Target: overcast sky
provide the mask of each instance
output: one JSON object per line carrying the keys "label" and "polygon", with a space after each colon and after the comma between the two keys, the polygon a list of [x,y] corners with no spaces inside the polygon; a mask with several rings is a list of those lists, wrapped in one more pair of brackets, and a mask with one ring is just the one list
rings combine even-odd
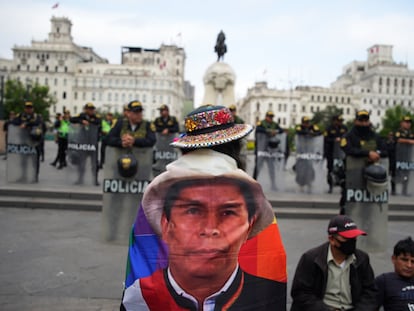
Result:
{"label": "overcast sky", "polygon": [[[256,81],[267,81],[269,86],[284,89],[297,85],[328,86],[341,74],[343,66],[354,60],[366,60],[368,48],[375,44],[393,45],[394,61],[407,63],[411,69],[414,65],[414,0],[325,0],[302,1],[296,0],[283,1],[273,0],[208,0],[177,1],[171,0],[65,0],[57,1],[35,0],[0,0],[0,58],[12,59],[12,45],[29,46],[32,39],[37,40],[47,39],[50,28],[51,16],[68,17],[72,22],[72,35],[76,44],[93,48],[96,53],[113,63],[120,64],[121,46],[132,46],[156,49],[162,44],[177,44],[185,49],[186,57],[185,79],[196,87],[196,105],[200,104],[204,90],[202,79],[205,71],[217,58],[214,47],[217,35],[222,29],[225,33],[228,51],[224,58],[225,62],[232,66],[236,74],[236,100],[246,95],[247,88],[252,87]],[[58,2],[59,6],[55,10],[51,7]]]}

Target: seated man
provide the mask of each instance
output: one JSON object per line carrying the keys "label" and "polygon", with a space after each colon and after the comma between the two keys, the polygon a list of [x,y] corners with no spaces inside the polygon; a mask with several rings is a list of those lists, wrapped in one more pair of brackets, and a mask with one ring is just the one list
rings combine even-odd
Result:
{"label": "seated man", "polygon": [[293,299],[291,311],[303,310],[310,311],[319,311],[354,310],[363,311],[376,310],[376,296],[377,292],[374,280],[374,274],[370,263],[368,254],[356,248],[356,237],[367,234],[358,228],[352,219],[344,215],[338,215],[330,220],[328,228],[328,241],[323,244],[304,253],[299,261],[294,278],[291,293]]}
{"label": "seated man", "polygon": [[377,277],[375,281],[379,290],[377,297],[378,301],[378,307],[383,306],[384,311],[410,311],[414,310],[414,242],[410,236],[405,239],[398,241],[394,248],[393,254],[391,258],[394,266],[394,272],[384,273]]}

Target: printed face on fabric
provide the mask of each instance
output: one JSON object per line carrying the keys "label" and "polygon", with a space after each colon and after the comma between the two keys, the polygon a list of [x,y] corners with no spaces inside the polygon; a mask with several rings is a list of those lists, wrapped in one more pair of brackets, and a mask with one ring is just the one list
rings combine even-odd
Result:
{"label": "printed face on fabric", "polygon": [[161,220],[162,236],[169,248],[169,263],[172,275],[177,281],[186,283],[193,278],[207,278],[211,280],[227,280],[236,267],[240,248],[247,239],[254,221],[254,213],[249,217],[247,201],[239,186],[228,181],[219,182],[212,180],[187,186],[176,192],[175,197],[170,199],[170,216],[164,213]]}

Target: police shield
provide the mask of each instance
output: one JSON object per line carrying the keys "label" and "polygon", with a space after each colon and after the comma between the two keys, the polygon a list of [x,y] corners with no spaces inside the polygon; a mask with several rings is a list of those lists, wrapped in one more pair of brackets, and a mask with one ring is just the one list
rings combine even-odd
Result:
{"label": "police shield", "polygon": [[9,125],[8,130],[7,157],[7,181],[13,183],[13,182],[20,183],[32,183],[38,181],[39,162],[38,159],[38,142],[31,139],[29,129],[13,125]]}
{"label": "police shield", "polygon": [[261,185],[264,191],[283,191],[285,184],[284,172],[286,145],[286,133],[280,133],[271,137],[264,133],[256,132],[256,158],[255,175],[256,179]]}
{"label": "police shield", "polygon": [[176,134],[163,135],[159,133],[156,133],[156,143],[154,147],[154,163],[152,167],[153,169],[153,173],[154,177],[165,171],[166,165],[173,161],[177,159],[179,154],[177,149],[170,146],[170,144],[176,136]]}
{"label": "police shield", "polygon": [[399,193],[403,195],[414,196],[414,146],[409,144],[397,143],[396,148],[395,178],[396,188],[397,193]]}
{"label": "police shield", "polygon": [[87,126],[80,124],[71,124],[69,128],[68,137],[68,149],[67,151],[69,171],[68,169],[68,178],[70,182],[79,185],[89,184],[89,185],[97,183],[97,158],[99,127],[93,124]]}
{"label": "police shield", "polygon": [[296,154],[296,161],[294,169],[296,174],[295,181],[301,188],[302,191],[305,186],[308,193],[322,193],[324,189],[324,183],[320,182],[326,177],[326,172],[323,159],[323,145],[324,143],[322,135],[318,136],[297,135],[295,136]]}
{"label": "police shield", "polygon": [[[376,194],[370,193],[367,188],[367,180],[363,175],[364,168],[367,167],[366,158],[348,157],[346,159],[345,207],[345,214],[350,216],[362,230],[366,231],[368,235],[358,240],[358,247],[368,251],[386,251],[388,215],[388,186],[382,193]],[[381,159],[380,163],[388,172],[388,159]]]}
{"label": "police shield", "polygon": [[[152,178],[151,173],[151,169],[153,157],[153,148],[134,148],[130,151],[126,149],[106,146],[106,158],[104,170],[102,224],[103,237],[105,241],[122,244],[128,244],[131,227],[135,219],[144,191]],[[137,169],[135,175],[124,178],[119,164],[119,160],[126,152],[130,152],[134,156],[137,162]]]}
{"label": "police shield", "polygon": [[333,155],[332,153],[333,160],[333,164],[332,171],[330,174],[330,180],[332,181],[332,185],[335,186],[339,186],[344,179],[345,177],[345,154],[341,148],[340,146],[340,142],[335,141],[333,147]]}

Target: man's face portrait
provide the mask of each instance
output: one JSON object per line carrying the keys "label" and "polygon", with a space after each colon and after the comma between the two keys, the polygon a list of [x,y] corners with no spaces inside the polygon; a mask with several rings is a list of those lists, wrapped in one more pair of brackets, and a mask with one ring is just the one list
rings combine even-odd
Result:
{"label": "man's face portrait", "polygon": [[208,182],[183,188],[177,193],[174,201],[171,206],[169,220],[164,212],[161,220],[162,238],[169,247],[169,263],[172,274],[178,280],[183,275],[199,278],[211,279],[218,278],[228,278],[234,270],[237,264],[239,250],[248,237],[254,221],[254,216],[249,222],[249,215],[246,201],[238,186],[227,182],[216,183]]}

